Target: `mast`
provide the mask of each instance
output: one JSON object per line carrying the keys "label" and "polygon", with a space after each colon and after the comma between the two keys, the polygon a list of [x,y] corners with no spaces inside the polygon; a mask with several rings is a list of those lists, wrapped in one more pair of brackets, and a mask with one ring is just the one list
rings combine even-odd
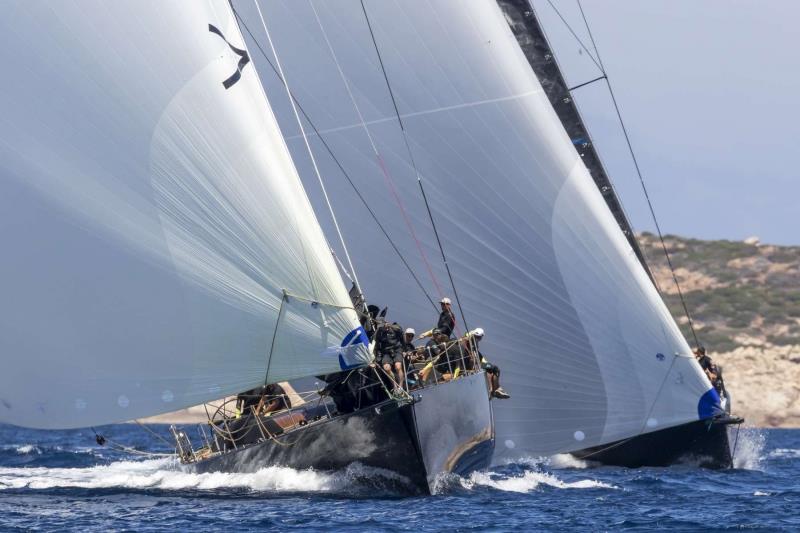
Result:
{"label": "mast", "polygon": [[[562,74],[553,52],[534,11],[528,0],[497,0],[498,4],[506,17],[510,27],[531,67],[539,80],[552,106],[610,210],[642,266],[655,286],[655,281],[627,217],[575,103],[571,91]],[[601,77],[571,89],[603,79]]]}

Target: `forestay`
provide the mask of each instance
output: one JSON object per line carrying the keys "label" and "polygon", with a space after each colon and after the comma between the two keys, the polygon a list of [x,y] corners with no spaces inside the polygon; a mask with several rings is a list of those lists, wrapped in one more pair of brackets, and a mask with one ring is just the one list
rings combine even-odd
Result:
{"label": "forestay", "polygon": [[294,167],[226,0],[82,2],[16,2],[4,5],[0,57],[5,71],[0,110],[0,240],[4,244],[0,266],[0,358],[0,421],[31,427],[59,428],[95,425],[165,412],[233,394],[264,383],[335,371],[370,361],[356,315]]}
{"label": "forestay", "polygon": [[[261,6],[278,53],[297,98],[352,181],[350,185],[316,136],[311,140],[345,234],[358,235],[350,249],[369,301],[390,306],[389,317],[423,332],[434,324],[437,309],[430,303],[444,293],[453,298],[416,179],[414,164],[421,177],[465,313],[459,327],[483,327],[488,333],[481,350],[503,369],[503,383],[514,399],[494,404],[500,450],[528,453],[550,453],[581,449],[711,416],[715,396],[670,315],[608,209],[570,141],[494,0],[463,2],[456,0],[364,1],[411,148],[407,152],[360,1],[325,2],[261,0]],[[314,179],[287,101],[272,102],[309,191]],[[423,287],[419,286],[357,197],[364,197]],[[236,4],[258,40],[266,39],[250,3]],[[262,57],[255,57],[269,91],[281,87]]]}

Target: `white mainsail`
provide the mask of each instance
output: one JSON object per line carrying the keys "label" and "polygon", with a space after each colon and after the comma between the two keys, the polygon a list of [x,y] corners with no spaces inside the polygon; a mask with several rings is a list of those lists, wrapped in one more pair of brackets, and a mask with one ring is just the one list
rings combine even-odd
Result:
{"label": "white mainsail", "polygon": [[5,72],[0,105],[0,293],[4,296],[0,314],[0,421],[24,426],[54,428],[96,425],[169,411],[233,394],[260,384],[336,371],[371,360],[356,314],[302,186],[226,0],[168,2],[135,0],[111,2],[81,0],[69,3],[17,2],[6,4],[0,26],[3,43],[0,56]]}
{"label": "white mainsail", "polygon": [[[364,1],[412,151],[407,151],[360,1],[327,2],[260,0],[270,33],[296,96],[336,158],[330,158],[317,136],[311,139],[344,233],[359,236],[351,248],[362,286],[373,303],[390,305],[390,317],[421,332],[434,324],[439,293],[453,296],[415,175],[419,172],[459,295],[467,325],[487,330],[482,350],[503,369],[503,384],[513,395],[512,401],[495,403],[499,452],[550,453],[582,449],[708,417],[713,413],[716,396],[669,313],[617,225],[566,134],[494,0],[463,2],[456,0]],[[304,180],[313,177],[287,101],[272,103]],[[265,39],[264,32],[246,3],[237,4],[257,39]],[[260,57],[264,85],[275,90],[280,83]],[[382,233],[386,232],[422,285],[421,289]],[[357,196],[364,197],[384,228],[380,230]],[[353,186],[343,178],[336,161],[347,171]]]}

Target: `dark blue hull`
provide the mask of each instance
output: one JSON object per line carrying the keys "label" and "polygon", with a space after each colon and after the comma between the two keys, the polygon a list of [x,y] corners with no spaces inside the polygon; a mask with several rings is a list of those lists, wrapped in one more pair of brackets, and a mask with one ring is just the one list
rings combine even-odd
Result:
{"label": "dark blue hull", "polygon": [[709,468],[728,468],[732,466],[732,457],[728,427],[742,420],[734,418],[723,418],[718,420],[697,421],[674,427],[640,435],[613,443],[586,449],[571,453],[577,458],[590,460],[607,465],[620,466],[632,468],[647,467],[664,467],[682,463],[690,463]]}
{"label": "dark blue hull", "polygon": [[412,493],[429,493],[433,491],[437,476],[450,472],[462,475],[489,467],[494,449],[494,426],[485,374],[481,372],[412,392],[415,402],[405,404],[390,400],[355,412],[316,422],[266,441],[256,442],[185,466],[196,472],[253,472],[268,466],[277,465],[300,469],[312,468],[321,471],[341,470],[354,463],[382,469],[401,475],[405,479],[403,483]]}

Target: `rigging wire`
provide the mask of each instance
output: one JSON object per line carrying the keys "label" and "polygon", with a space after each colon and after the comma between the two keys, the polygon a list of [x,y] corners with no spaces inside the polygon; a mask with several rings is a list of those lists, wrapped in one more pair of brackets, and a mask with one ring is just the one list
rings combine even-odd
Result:
{"label": "rigging wire", "polygon": [[602,72],[619,122],[640,183],[666,259],[693,337],[696,345],[699,348],[700,344],[695,327],[679,282],[653,206],[637,159],[625,124],[612,86],[604,66],[598,49],[580,0],[576,0],[584,23],[597,57],[598,65]]}
{"label": "rigging wire", "polygon": [[253,0],[255,6],[261,21],[279,73],[281,77],[292,107],[293,112],[301,132],[310,158],[321,189],[336,231],[340,241],[355,284],[359,293],[363,295],[361,288],[342,233],[329,198],[307,135],[295,103],[286,77],[283,71],[282,66],[258,2],[258,0]]}
{"label": "rigging wire", "polygon": [[696,330],[672,262],[660,228],[654,208],[644,181],[642,172],[634,151],[630,137],[619,107],[617,100],[594,38],[580,0],[576,0],[584,23],[597,58],[582,41],[551,0],[546,0],[568,30],[597,67],[603,75],[599,78],[605,80],[612,102],[619,123],[630,155],[652,218],[675,285],[696,346],[700,345]]}
{"label": "rigging wire", "polygon": [[[164,453],[150,452],[139,450],[130,446],[125,445],[115,441],[108,437],[98,433],[93,426],[91,429],[94,434],[96,443],[100,446],[105,446],[107,443],[111,449],[123,452],[148,457],[175,457],[176,453]],[[160,436],[150,430],[149,431],[151,432],[170,446],[171,444]],[[144,428],[138,421],[135,422]]]}
{"label": "rigging wire", "polygon": [[414,170],[421,193],[442,258],[453,292],[465,328],[468,332],[469,329],[455,284],[452,275],[433,216],[427,196],[424,189],[419,171],[414,159],[407,135],[388,76],[365,5],[364,0],[360,0],[362,9],[376,53],[387,88],[391,99],[409,157],[410,162]]}
{"label": "rigging wire", "polygon": [[[588,48],[569,24],[565,18],[552,2],[548,0],[550,6],[575,39],[601,72],[603,74],[590,80],[568,88],[566,78],[561,74],[562,70],[559,65],[558,58],[553,55],[552,59],[556,66],[565,87],[570,96],[584,131],[588,138],[591,145],[595,144],[588,128],[581,117],[580,107],[572,92],[581,88],[606,79],[606,74],[601,65],[594,57]],[[612,193],[622,213],[623,218],[627,225],[627,228],[620,226],[634,249],[634,254],[638,250],[637,256],[659,294],[663,299],[663,292],[657,279],[652,273],[648,265],[649,261],[646,249],[639,244],[636,235],[635,229],[620,197],[613,191],[614,185],[610,178],[606,175],[607,184],[612,188]],[[544,27],[539,23],[537,23],[549,49],[553,50]],[[599,152],[593,148],[594,155],[598,160],[601,166],[601,170],[606,174],[602,158]]]}
{"label": "rigging wire", "polygon": [[[597,67],[603,74],[604,77],[606,74],[601,61],[599,61],[599,54],[597,60],[588,48],[578,36],[571,26],[562,15],[553,3],[552,0],[547,0],[548,3],[553,10],[557,15],[568,30]],[[596,46],[594,51],[597,53]],[[593,46],[595,42],[592,40]]]}
{"label": "rigging wire", "polygon": [[325,30],[313,1],[309,0],[309,3],[328,49],[333,59],[346,90],[357,114],[359,121],[367,136],[374,154],[390,190],[399,208],[427,270],[436,288],[440,298],[444,296],[442,289],[435,275],[425,252],[408,215],[383,158],[368,127],[355,98],[350,85],[344,73],[338,58]]}
{"label": "rigging wire", "polygon": [[[376,214],[353,181],[350,175],[336,156],[330,146],[308,114],[294,95],[290,93],[290,97],[328,153],[359,199],[396,254],[410,274],[421,291],[433,307],[437,307],[433,299],[428,293],[421,281],[395,243],[392,239]],[[261,45],[236,9],[231,5],[236,18],[249,36],[277,78],[283,83],[283,78]]]}

